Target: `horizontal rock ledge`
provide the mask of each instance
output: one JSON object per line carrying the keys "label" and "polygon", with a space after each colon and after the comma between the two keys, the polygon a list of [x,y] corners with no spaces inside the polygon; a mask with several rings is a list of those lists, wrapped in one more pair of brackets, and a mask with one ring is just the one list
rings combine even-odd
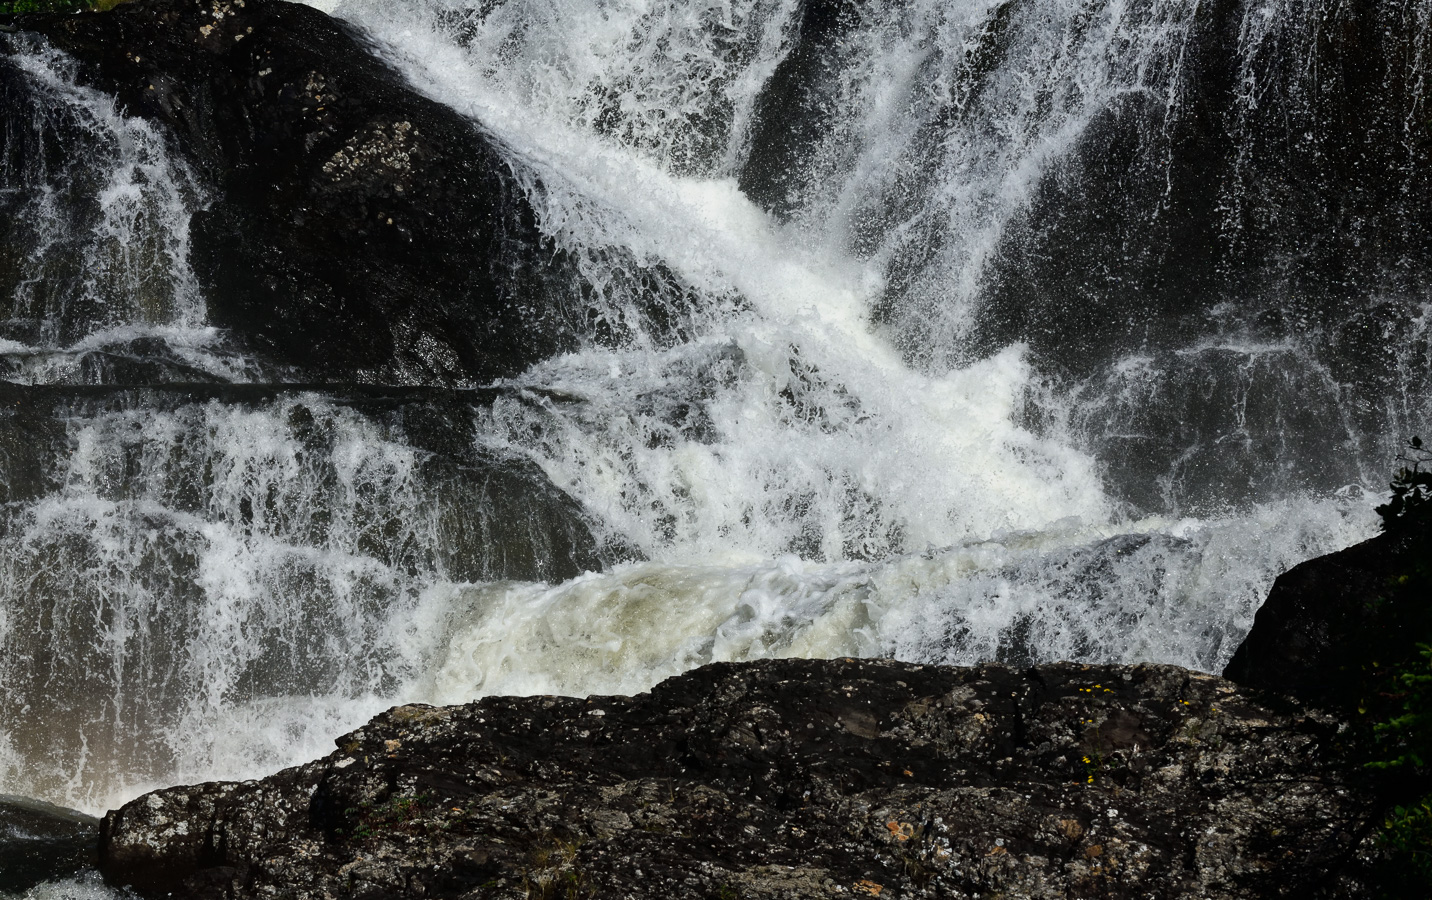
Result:
{"label": "horizontal rock ledge", "polygon": [[1364,839],[1376,807],[1359,767],[1344,760],[1335,718],[1257,695],[1221,678],[1166,665],[953,668],[867,660],[783,660],[705,666],[633,697],[497,697],[453,707],[399,706],[340,739],[330,756],[259,781],[169,788],[139,798],[103,819],[101,865],[109,881],[179,897],[910,897],[1358,897],[1373,851]]}

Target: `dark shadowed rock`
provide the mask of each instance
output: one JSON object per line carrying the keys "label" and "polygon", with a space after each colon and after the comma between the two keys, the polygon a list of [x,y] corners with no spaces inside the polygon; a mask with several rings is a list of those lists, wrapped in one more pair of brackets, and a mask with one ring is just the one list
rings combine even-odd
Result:
{"label": "dark shadowed rock", "polygon": [[738,180],[742,191],[754,201],[783,219],[805,204],[810,177],[809,166],[812,151],[832,127],[837,112],[832,82],[838,75],[839,60],[834,51],[841,39],[860,17],[859,4],[845,0],[809,0],[802,5],[798,28],[793,35],[791,51],[778,65],[760,95],[755,111],[751,152]]}
{"label": "dark shadowed rock", "polygon": [[94,865],[97,858],[98,820],[91,816],[40,801],[16,796],[0,795],[0,892],[21,891],[43,881],[68,876]]}
{"label": "dark shadowed rock", "polygon": [[1223,672],[1223,676],[1240,684],[1297,697],[1310,704],[1346,709],[1375,705],[1377,692],[1386,691],[1388,671],[1414,657],[1417,643],[1432,638],[1432,601],[1429,591],[1428,567],[1432,560],[1430,536],[1411,528],[1388,532],[1336,553],[1310,560],[1279,576],[1255,619],[1254,626]]}
{"label": "dark shadowed rock", "polygon": [[[18,510],[61,485],[74,438],[69,430],[112,416],[147,411],[153,416],[172,415],[192,424],[228,412],[266,415],[280,440],[291,440],[313,461],[330,456],[343,424],[333,414],[352,411],[371,424],[382,438],[411,447],[417,452],[419,483],[438,520],[443,539],[424,563],[456,581],[527,580],[561,581],[634,555],[630,548],[598,547],[587,514],[530,460],[481,448],[475,437],[475,416],[504,391],[411,387],[244,384],[189,384],[134,386],[21,386],[0,382],[0,499]],[[118,458],[130,454],[131,477],[169,482],[169,501],[187,512],[204,512],[205,483],[214,460],[229,448],[208,445],[203,425],[171,441],[162,454],[138,450],[156,439],[137,431],[113,449]],[[378,534],[391,534],[393,525],[376,521],[365,524]],[[143,495],[143,487],[120,488],[121,496]],[[373,555],[384,559],[391,548],[374,546]],[[0,535],[8,518],[0,514]]]}
{"label": "dark shadowed rock", "polygon": [[1357,897],[1367,893],[1358,878],[1368,852],[1359,843],[1371,810],[1334,750],[1337,722],[1314,712],[1272,712],[1224,680],[1168,666],[1043,666],[1021,672],[998,666],[961,669],[875,661],[787,661],[710,665],[631,698],[494,698],[451,708],[400,706],[341,739],[329,757],[256,782],[175,788],[144,796],[105,817],[102,868],[113,881],[185,897],[654,897]]}
{"label": "dark shadowed rock", "polygon": [[22,33],[38,33],[81,61],[83,79],[118,98],[126,112],[164,123],[213,191],[213,202],[194,222],[191,259],[208,292],[210,318],[238,332],[252,348],[302,368],[307,379],[417,383],[471,383],[507,375],[572,344],[572,335],[560,307],[573,282],[564,257],[543,242],[524,193],[487,133],[450,109],[416,94],[349,29],[313,8],[269,0],[140,0],[103,15],[17,17]]}

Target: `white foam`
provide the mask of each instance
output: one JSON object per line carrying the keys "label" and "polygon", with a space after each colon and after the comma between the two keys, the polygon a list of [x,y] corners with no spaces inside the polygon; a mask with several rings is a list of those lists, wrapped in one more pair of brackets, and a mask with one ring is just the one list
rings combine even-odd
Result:
{"label": "white foam", "polygon": [[1227,662],[1276,574],[1312,554],[1335,550],[1367,533],[1372,515],[1364,502],[1304,501],[1261,507],[1248,516],[1215,521],[1143,522],[1124,531],[1112,526],[1067,525],[872,563],[813,564],[791,557],[745,566],[628,565],[554,586],[510,583],[454,588],[429,602],[448,610],[450,635],[445,661],[416,693],[431,702],[452,703],[490,694],[602,694],[642,692],[663,679],[707,662],[785,657],[892,656],[913,661],[966,665],[1000,658],[1019,664],[1060,660],[1132,663],[1157,660],[1215,672]]}
{"label": "white foam", "polygon": [[129,889],[107,886],[98,873],[70,879],[64,879],[43,883],[17,895],[0,894],[6,900],[133,900],[134,895]]}
{"label": "white foam", "polygon": [[[317,396],[241,409],[212,405],[74,416],[58,484],[13,514],[11,552],[0,560],[0,638],[18,640],[34,608],[8,599],[42,596],[90,642],[47,647],[77,682],[21,701],[49,704],[0,737],[0,790],[21,789],[94,811],[168,781],[249,777],[326,752],[331,739],[391,702],[460,702],[486,693],[629,693],[702,662],[786,656],[890,655],[920,661],[1156,660],[1216,671],[1228,657],[1278,570],[1372,533],[1367,499],[1295,496],[1218,518],[1124,521],[1103,488],[1096,461],[1059,427],[1065,412],[1019,344],[956,367],[986,259],[1041,177],[1115,96],[1138,91],[1177,104],[1181,43],[1196,6],[1176,0],[1134,6],[1055,0],[1012,6],[1005,56],[971,107],[934,141],[925,127],[966,100],[966,61],[997,5],[988,0],[872,2],[833,62],[843,74],[829,100],[842,111],[807,161],[809,189],[786,224],[764,213],[736,188],[758,92],[789,48],[800,5],[796,0],[564,3],[353,0],[314,3],[368,30],[415,85],[492,134],[553,241],[579,263],[589,290],[572,309],[613,326],[573,353],[533,365],[476,423],[481,447],[528,458],[580,503],[607,545],[631,547],[646,560],[558,583],[455,584],[442,567],[433,488],[421,478],[422,452]],[[221,341],[179,289],[169,300],[117,313],[77,338],[0,346],[38,381],[67,379],[78,354],[154,333],[201,368],[245,378],[246,363],[221,356]],[[183,200],[184,171],[129,167],[99,188],[107,236],[134,234],[152,176]],[[50,56],[34,72],[68,102],[143,150],[152,136],[73,84]],[[882,319],[887,260],[915,249],[927,259]],[[175,285],[184,283],[182,203],[165,234]],[[114,271],[132,274],[140,262],[120,253]]]}

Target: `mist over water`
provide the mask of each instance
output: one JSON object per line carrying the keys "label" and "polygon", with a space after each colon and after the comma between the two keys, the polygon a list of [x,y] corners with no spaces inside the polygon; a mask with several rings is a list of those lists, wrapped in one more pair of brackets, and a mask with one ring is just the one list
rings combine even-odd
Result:
{"label": "mist over water", "polygon": [[[459,404],[462,427],[431,440],[421,402],[369,406],[342,393],[166,394],[162,385],[284,383],[292,373],[239,353],[210,325],[185,254],[189,221],[207,199],[159,135],[74,79],[59,53],[13,41],[0,59],[0,88],[31,99],[34,115],[0,160],[0,203],[21,262],[4,268],[3,378],[18,385],[101,385],[114,391],[20,399],[0,439],[0,789],[97,812],[163,783],[252,777],[326,753],[334,737],[396,702],[454,703],[493,693],[630,693],[704,662],[780,656],[887,656],[940,663],[1148,660],[1221,670],[1279,571],[1373,534],[1372,508],[1398,442],[1429,423],[1426,254],[1418,234],[1366,233],[1357,250],[1304,246],[1321,215],[1269,194],[1270,121],[1303,129],[1277,145],[1297,159],[1337,125],[1288,60],[1319,51],[1312,23],[1336,14],[1330,3],[1243,4],[1234,46],[1203,3],[942,0],[897,3],[350,0],[315,4],[357,27],[414,86],[494,137],[551,239],[581,274],[564,300],[585,327],[579,346]],[[1403,204],[1423,202],[1424,56],[1398,56],[1416,90],[1392,98],[1409,149],[1379,175]],[[1217,81],[1237,100],[1217,141],[1191,127],[1198,94]],[[1407,47],[1426,49],[1432,6],[1407,3]],[[78,136],[91,148],[51,167],[45,143]]]}

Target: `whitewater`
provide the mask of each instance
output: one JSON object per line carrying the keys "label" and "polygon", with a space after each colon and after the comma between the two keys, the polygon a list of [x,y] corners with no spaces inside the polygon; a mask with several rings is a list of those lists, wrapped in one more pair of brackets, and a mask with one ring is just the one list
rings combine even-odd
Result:
{"label": "whitewater", "polygon": [[[1157,110],[1139,147],[1158,178],[1187,85],[1187,49],[1202,5],[1185,0],[865,2],[826,50],[820,121],[795,160],[752,162],[772,118],[763,98],[799,50],[805,5],[797,0],[528,0],[344,0],[312,4],[354,26],[417,90],[459,112],[495,141],[554,245],[578,260],[587,330],[581,346],[502,382],[474,419],[477,450],[529,463],[582,510],[603,564],[565,581],[463,577],[446,549],[460,520],[494,533],[519,526],[446,501],[418,446],[318,390],[240,407],[217,402],[72,409],[63,416],[51,484],[32,496],[8,499],[0,561],[0,789],[99,814],[159,785],[256,777],[329,752],[333,738],[395,703],[459,703],[489,694],[631,694],[708,661],[874,655],[929,663],[1158,662],[1221,671],[1280,571],[1369,537],[1397,442],[1427,425],[1431,398],[1410,375],[1427,359],[1425,296],[1399,300],[1417,312],[1397,364],[1400,405],[1372,426],[1310,333],[1267,335],[1225,300],[1195,328],[1113,339],[1107,360],[1054,361],[1062,337],[1015,336],[982,325],[1012,241],[1055,177],[1124,103]],[[203,296],[186,261],[188,218],[205,203],[204,189],[151,125],[123,116],[110,98],[78,85],[61,55],[47,50],[22,57],[56,114],[84,120],[95,145],[66,164],[112,172],[108,183],[66,172],[6,169],[0,190],[31,192],[28,225],[56,260],[87,252],[91,272],[67,293],[34,289],[60,265],[39,253],[17,306],[46,326],[0,344],[10,382],[31,385],[83,385],[85,353],[138,340],[158,341],[192,369],[234,385],[281,380],[285,374],[234,352],[206,319]],[[1263,56],[1303,40],[1290,1],[1245,5],[1236,54],[1248,120],[1285,101],[1261,77]],[[54,209],[83,193],[98,215],[65,233]],[[38,656],[66,661],[66,683],[33,683],[27,668]],[[1145,451],[1186,436],[1169,425],[1195,414],[1214,423],[1181,446]],[[1415,27],[1428,30],[1428,4],[1416,4]],[[1300,460],[1332,459],[1314,478]]]}

